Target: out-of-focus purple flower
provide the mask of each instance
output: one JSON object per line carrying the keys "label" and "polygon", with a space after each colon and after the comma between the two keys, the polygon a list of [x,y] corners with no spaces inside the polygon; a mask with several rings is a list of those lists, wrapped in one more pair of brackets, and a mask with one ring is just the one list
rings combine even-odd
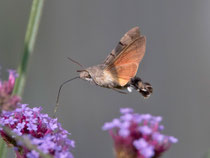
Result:
{"label": "out-of-focus purple flower", "polygon": [[39,153],[34,150],[32,150],[32,151],[27,153],[26,156],[29,158],[39,158]]}
{"label": "out-of-focus purple flower", "polygon": [[117,118],[113,119],[113,121],[105,123],[102,129],[104,130],[108,130],[114,141],[114,145],[116,154],[116,158],[157,158],[161,156],[165,151],[169,149],[172,143],[177,143],[178,139],[172,136],[168,136],[161,133],[165,126],[159,124],[162,120],[162,117],[158,116],[153,116],[149,114],[142,114],[134,113],[133,109],[129,108],[125,108],[120,110],[122,115],[119,119]]}
{"label": "out-of-focus purple flower", "polygon": [[[61,127],[61,124],[57,122],[57,119],[50,118],[47,114],[41,114],[41,108],[30,108],[23,104],[17,108],[13,111],[3,111],[0,117],[0,124],[8,127],[19,136],[23,135],[28,137],[32,144],[36,145],[38,149],[44,153],[49,154],[57,158],[73,158],[73,157],[70,151],[75,145],[74,141],[67,138],[70,133],[69,133]],[[21,155],[24,157],[35,158],[39,158],[39,153],[33,150],[31,151],[25,147],[22,146],[16,142],[14,142],[14,139],[10,138],[6,134],[1,128],[0,133],[1,135],[7,143],[21,149]]]}
{"label": "out-of-focus purple flower", "polygon": [[133,109],[129,108],[121,108],[120,111],[121,114],[124,114],[133,112]]}
{"label": "out-of-focus purple flower", "polygon": [[0,80],[0,110],[6,110],[6,111],[15,109],[17,106],[17,105],[20,101],[20,97],[16,96],[17,95],[12,95],[13,89],[14,89],[15,79],[16,79],[18,75],[17,75],[16,71],[12,70],[9,70],[9,77],[8,81],[4,81]]}

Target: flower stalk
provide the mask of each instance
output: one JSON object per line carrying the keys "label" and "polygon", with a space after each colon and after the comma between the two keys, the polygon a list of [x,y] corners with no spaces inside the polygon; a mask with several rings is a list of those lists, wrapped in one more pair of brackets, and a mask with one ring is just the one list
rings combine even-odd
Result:
{"label": "flower stalk", "polygon": [[7,149],[6,144],[2,138],[0,138],[0,157],[2,158],[6,158]]}
{"label": "flower stalk", "polygon": [[[38,30],[41,17],[43,5],[44,5],[44,0],[33,0],[30,14],[29,21],[27,27],[26,33],[24,41],[24,49],[21,61],[19,66],[18,69],[19,78],[16,81],[15,86],[13,92],[13,94],[18,94],[16,95],[21,96],[23,93],[24,86],[25,84],[27,68],[28,67],[29,59],[31,56],[32,55],[35,43]],[[6,157],[7,150],[5,142],[2,139],[0,142],[0,157],[2,158]]]}
{"label": "flower stalk", "polygon": [[18,72],[19,76],[16,81],[15,86],[13,93],[19,95],[20,97],[23,93],[24,86],[25,84],[27,68],[29,63],[29,60],[32,55],[36,39],[39,26],[42,12],[43,7],[44,3],[44,0],[33,0],[29,20],[27,27],[24,43],[24,48],[23,55],[21,61],[21,62],[18,68]]}
{"label": "flower stalk", "polygon": [[[46,158],[51,158],[53,157],[48,154],[45,154],[41,151],[38,149],[37,148],[35,145],[31,144],[30,140],[26,137],[24,138],[20,136],[19,136],[15,133],[11,131],[8,127],[4,126],[0,127],[3,128],[3,129],[9,137],[15,136],[16,137],[12,138],[16,140],[16,142],[20,142],[24,144],[23,145],[27,146],[28,149],[33,150],[34,150],[39,153],[41,157]],[[22,156],[23,155],[19,154],[19,152],[16,152],[18,156],[16,156],[22,158]]]}

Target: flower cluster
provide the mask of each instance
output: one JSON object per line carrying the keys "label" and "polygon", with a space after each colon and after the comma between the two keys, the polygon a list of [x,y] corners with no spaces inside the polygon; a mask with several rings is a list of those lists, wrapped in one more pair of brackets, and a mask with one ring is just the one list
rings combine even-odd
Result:
{"label": "flower cluster", "polygon": [[[0,124],[8,127],[19,136],[27,135],[30,140],[32,144],[36,145],[39,150],[46,154],[50,154],[56,158],[73,158],[73,157],[69,150],[70,149],[74,148],[74,141],[67,138],[70,133],[69,133],[61,127],[61,124],[57,122],[57,119],[52,119],[46,114],[41,114],[41,108],[30,108],[23,104],[13,111],[2,112],[0,119]],[[26,157],[40,158],[39,153],[34,150],[31,151],[26,148],[28,147],[21,147],[1,129],[0,133],[3,138],[8,144],[13,145],[18,149],[16,152],[20,152]]]}
{"label": "flower cluster", "polygon": [[[30,108],[25,104],[21,104],[19,96],[12,95],[14,87],[15,81],[18,75],[14,70],[9,70],[9,77],[8,81],[0,81],[0,125],[8,127],[16,134],[25,138],[29,139],[31,144],[36,145],[37,149],[38,149],[45,154],[48,154],[56,158],[74,158],[70,151],[75,145],[74,141],[67,138],[70,133],[62,128],[60,123],[57,122],[57,119],[50,118],[47,114],[41,114],[41,108]],[[0,134],[9,146],[14,146],[16,152],[16,156],[20,158],[24,157],[35,158],[39,158],[40,156],[38,152],[34,150],[29,149],[20,142],[16,141],[15,137],[10,135],[1,128],[0,129]]]}
{"label": "flower cluster", "polygon": [[122,115],[120,118],[116,118],[109,122],[105,123],[102,129],[105,130],[109,130],[112,137],[114,141],[116,156],[118,158],[158,158],[164,152],[169,149],[170,145],[179,141],[175,137],[171,136],[167,136],[161,133],[165,126],[159,124],[162,120],[162,117],[158,116],[156,117],[149,114],[140,114],[134,113],[133,109],[129,108],[124,108],[120,110]]}
{"label": "flower cluster", "polygon": [[9,70],[9,77],[8,81],[1,81],[0,79],[0,110],[6,110],[6,111],[15,109],[16,108],[18,103],[20,102],[20,98],[18,96],[14,95],[12,95],[13,90],[15,82],[16,77],[18,76],[16,72],[17,71],[11,70]]}

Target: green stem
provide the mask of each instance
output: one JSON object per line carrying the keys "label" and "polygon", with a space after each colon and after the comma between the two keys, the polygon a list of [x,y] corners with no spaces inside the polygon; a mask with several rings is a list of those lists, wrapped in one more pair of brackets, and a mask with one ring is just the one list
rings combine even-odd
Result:
{"label": "green stem", "polygon": [[22,96],[24,88],[26,77],[27,68],[29,63],[29,59],[31,56],[32,55],[35,43],[38,30],[41,17],[44,0],[33,0],[32,6],[31,10],[28,24],[25,37],[24,44],[24,48],[23,55],[21,61],[21,62],[18,68],[18,72],[19,76],[16,81],[13,93],[18,95],[21,96]]}
{"label": "green stem", "polygon": [[[17,78],[13,92],[13,94],[15,94],[19,96],[22,96],[25,83],[26,77],[27,68],[29,63],[29,59],[31,56],[32,55],[35,43],[38,30],[41,17],[43,5],[44,5],[44,0],[33,0],[31,9],[30,14],[29,21],[27,27],[26,33],[24,41],[24,49],[20,65],[19,64],[18,71],[19,77]],[[4,141],[1,138],[0,143],[0,158],[6,158],[7,148],[7,147]]]}
{"label": "green stem", "polygon": [[0,158],[6,158],[7,148],[6,144],[2,138],[0,138]]}
{"label": "green stem", "polygon": [[[15,143],[20,142],[24,144],[22,145],[26,147],[30,150],[34,150],[38,152],[40,156],[40,157],[45,158],[51,158],[53,157],[49,154],[45,154],[40,150],[38,149],[36,145],[31,144],[30,140],[26,137],[19,136],[15,133],[12,131],[11,130],[9,127],[3,126],[0,125],[1,129],[2,127],[5,133],[6,132],[7,135],[12,138],[13,135],[14,137],[13,139],[17,142]],[[2,158],[1,156],[0,158]]]}

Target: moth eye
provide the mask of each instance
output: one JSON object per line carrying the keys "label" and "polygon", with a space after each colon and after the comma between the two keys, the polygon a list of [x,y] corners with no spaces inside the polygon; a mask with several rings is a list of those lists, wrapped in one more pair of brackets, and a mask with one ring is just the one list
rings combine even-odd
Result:
{"label": "moth eye", "polygon": [[92,78],[88,72],[85,76],[86,79],[91,79]]}
{"label": "moth eye", "polygon": [[88,74],[87,76],[86,74],[85,80],[90,81],[92,81],[92,77]]}

